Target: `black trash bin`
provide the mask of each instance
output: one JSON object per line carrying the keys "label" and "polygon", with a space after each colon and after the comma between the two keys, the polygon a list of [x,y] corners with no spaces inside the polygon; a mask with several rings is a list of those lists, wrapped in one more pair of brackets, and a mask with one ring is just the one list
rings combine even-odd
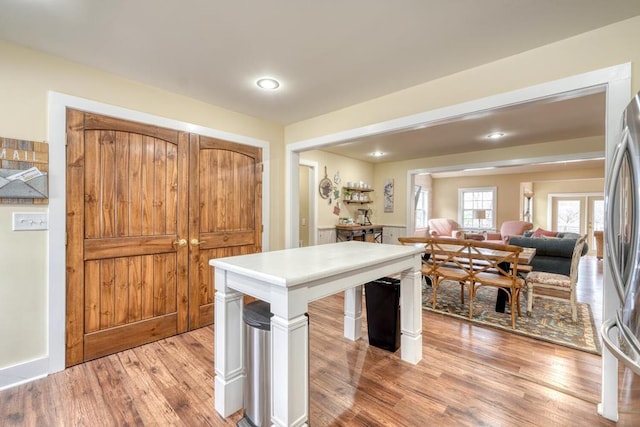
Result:
{"label": "black trash bin", "polygon": [[390,351],[395,352],[400,346],[400,309],[399,305],[400,299],[400,280],[392,278],[385,277],[365,284],[365,293],[369,344]]}

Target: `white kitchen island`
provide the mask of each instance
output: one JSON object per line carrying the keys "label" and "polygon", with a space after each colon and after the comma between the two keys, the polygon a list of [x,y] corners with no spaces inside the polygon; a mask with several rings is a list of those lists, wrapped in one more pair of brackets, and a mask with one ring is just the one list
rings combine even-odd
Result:
{"label": "white kitchen island", "polygon": [[308,323],[305,315],[310,302],[345,290],[344,336],[352,340],[360,339],[362,332],[362,284],[382,277],[401,273],[401,359],[415,365],[422,359],[422,328],[420,255],[424,248],[348,241],[330,244],[214,259],[209,264],[215,268],[215,410],[225,418],[243,407],[243,389],[245,376],[243,364],[243,346],[242,295],[247,294],[270,303],[272,314],[271,323],[272,423],[276,426],[308,426],[309,409],[308,404],[309,387],[308,378]]}

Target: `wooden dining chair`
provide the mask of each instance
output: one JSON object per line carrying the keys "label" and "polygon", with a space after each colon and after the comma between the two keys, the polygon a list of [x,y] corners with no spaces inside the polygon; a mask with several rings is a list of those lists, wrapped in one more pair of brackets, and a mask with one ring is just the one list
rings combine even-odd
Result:
{"label": "wooden dining chair", "polygon": [[[424,277],[430,279],[432,290],[432,308],[435,309],[437,302],[437,294],[440,283],[445,280],[457,282],[460,286],[460,298],[461,304],[464,304],[465,298],[465,288],[468,284],[469,272],[469,265],[461,263],[459,257],[465,253],[465,242],[461,240],[447,238],[427,237],[399,237],[399,242],[404,245],[421,245],[425,247],[425,256],[422,257],[422,263],[421,272]],[[457,243],[460,247],[456,250],[450,251],[443,249],[443,245],[452,245]]]}
{"label": "wooden dining chair", "polygon": [[474,242],[470,248],[469,256],[474,268],[469,279],[471,284],[470,291],[469,318],[473,319],[473,302],[478,290],[484,287],[493,287],[498,288],[498,293],[503,293],[505,298],[510,308],[512,330],[516,328],[516,318],[521,316],[520,303],[520,295],[525,285],[524,279],[518,274],[520,270],[518,266],[519,258],[523,248],[517,246],[491,242]]}
{"label": "wooden dining chair", "polygon": [[527,294],[527,315],[531,315],[533,304],[534,292],[535,296],[553,299],[569,300],[571,305],[572,319],[575,323],[577,319],[576,287],[578,276],[579,263],[586,238],[586,234],[577,240],[573,251],[569,276],[553,273],[538,271],[533,271],[527,275],[526,280],[528,289]]}

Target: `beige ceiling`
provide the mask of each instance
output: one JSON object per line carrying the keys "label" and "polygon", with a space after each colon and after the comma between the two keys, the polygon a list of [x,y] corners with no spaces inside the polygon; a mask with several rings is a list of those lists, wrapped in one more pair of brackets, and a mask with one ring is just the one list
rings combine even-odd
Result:
{"label": "beige ceiling", "polygon": [[[351,141],[328,148],[325,150],[344,156],[375,162],[386,162],[437,156],[465,152],[470,152],[556,141],[561,144],[564,140],[598,136],[603,136],[605,128],[605,94],[603,90],[595,89],[595,93],[570,95],[521,104],[482,112],[422,128],[384,135],[370,136],[364,139]],[[487,135],[493,132],[503,132],[505,137],[496,140],[488,139]],[[373,158],[370,154],[376,151],[385,153],[383,157]]]}
{"label": "beige ceiling", "polygon": [[[540,46],[635,16],[640,15],[639,0],[480,0],[404,0],[400,2],[361,0],[292,1],[288,0],[185,0],[179,1],[133,0],[0,0],[0,39],[32,48],[229,109],[285,125],[332,111]],[[262,75],[271,75],[282,80],[282,89],[276,92],[259,92],[253,84]]]}
{"label": "beige ceiling", "polygon": [[[0,0],[0,40],[9,41],[239,112],[286,125],[364,101],[639,15],[640,0],[519,0],[515,2],[500,0],[406,0],[399,2],[360,0],[325,0],[318,2],[279,0],[259,1],[187,0],[179,2],[148,0]],[[603,92],[551,99],[484,112],[423,128],[367,138],[326,148],[333,153],[374,162],[385,162],[585,137],[604,134],[604,96]],[[257,91],[253,82],[263,74],[279,78],[283,86],[276,92]],[[485,136],[494,130],[506,133],[505,138],[491,143]],[[378,160],[367,155],[375,150],[387,153]],[[573,163],[562,167],[582,167]]]}

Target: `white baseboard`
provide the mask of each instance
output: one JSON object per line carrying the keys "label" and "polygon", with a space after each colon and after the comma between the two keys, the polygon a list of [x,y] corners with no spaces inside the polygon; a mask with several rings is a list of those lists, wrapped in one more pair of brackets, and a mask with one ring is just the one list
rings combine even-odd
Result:
{"label": "white baseboard", "polygon": [[48,376],[49,360],[48,356],[39,359],[0,369],[0,391],[41,378]]}

